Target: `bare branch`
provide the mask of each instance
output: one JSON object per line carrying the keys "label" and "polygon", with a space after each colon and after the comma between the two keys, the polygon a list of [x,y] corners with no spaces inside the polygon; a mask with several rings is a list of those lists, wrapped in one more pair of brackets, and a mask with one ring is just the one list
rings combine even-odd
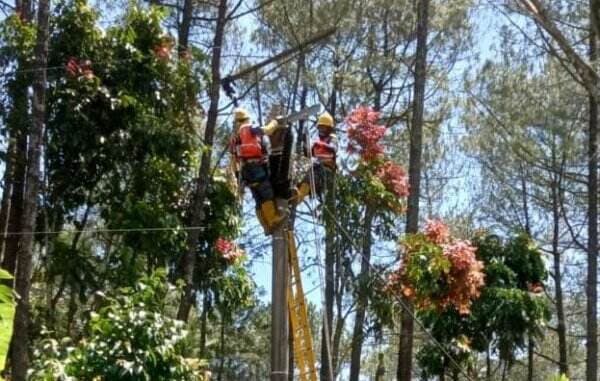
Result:
{"label": "bare branch", "polygon": [[255,12],[269,5],[275,1],[273,0],[266,0],[261,4],[253,8],[247,10],[239,14],[235,15],[234,13],[236,9],[233,10],[228,17],[231,20],[237,19],[243,17],[247,15]]}

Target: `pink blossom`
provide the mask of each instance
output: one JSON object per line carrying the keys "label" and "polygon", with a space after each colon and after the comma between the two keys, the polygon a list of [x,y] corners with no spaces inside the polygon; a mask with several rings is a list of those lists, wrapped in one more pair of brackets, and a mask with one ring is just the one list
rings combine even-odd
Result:
{"label": "pink blossom", "polygon": [[450,238],[450,232],[448,226],[442,221],[438,219],[428,219],[425,225],[425,235],[433,242],[437,244],[443,244],[448,242]]}
{"label": "pink blossom", "polygon": [[360,106],[350,112],[346,119],[348,137],[350,141],[347,150],[351,153],[357,153],[365,160],[369,161],[383,155],[384,149],[380,142],[386,131],[386,126],[378,124],[380,113],[374,110],[370,107]]}
{"label": "pink blossom", "polygon": [[387,161],[376,170],[376,175],[382,182],[385,186],[387,190],[391,192],[398,197],[407,197],[409,194],[409,183],[406,171],[399,165],[391,161]]}
{"label": "pink blossom", "polygon": [[92,69],[92,63],[89,59],[82,60],[78,60],[72,56],[68,61],[65,66],[66,71],[68,76],[74,78],[78,78],[82,77],[87,80],[91,80],[95,77],[94,73]]}
{"label": "pink blossom", "polygon": [[218,252],[224,256],[228,254],[233,250],[235,246],[232,242],[221,237],[216,240],[215,244],[215,248]]}
{"label": "pink blossom", "polygon": [[[455,308],[460,314],[465,315],[470,313],[473,301],[480,297],[482,289],[485,283],[484,264],[476,258],[476,248],[469,241],[456,239],[450,236],[449,230],[446,224],[439,220],[428,220],[425,229],[426,239],[441,249],[443,256],[448,259],[450,266],[437,274],[444,285],[443,289],[427,289],[427,285],[420,283],[418,279],[411,276],[415,271],[409,266],[417,266],[422,267],[422,261],[412,261],[413,255],[424,257],[434,268],[438,262],[439,251],[422,250],[422,245],[418,241],[413,245],[404,243],[405,255],[402,261],[402,265],[390,276],[386,291],[400,293],[405,297],[412,300],[419,309],[435,308],[442,311],[448,308]],[[534,284],[530,289],[534,292],[539,292],[540,287]],[[420,271],[433,271],[426,265],[426,270],[420,268]],[[436,271],[441,271],[438,267]]]}
{"label": "pink blossom", "polygon": [[442,245],[444,255],[450,260],[454,268],[459,271],[463,271],[469,268],[473,262],[476,262],[476,254],[475,256],[476,249],[469,241],[461,240],[457,240],[449,244]]}
{"label": "pink blossom", "polygon": [[69,76],[74,77],[78,75],[79,71],[79,66],[77,61],[75,58],[71,57],[65,66],[66,71]]}
{"label": "pink blossom", "polygon": [[223,257],[229,264],[234,263],[237,259],[242,257],[245,253],[243,251],[236,247],[236,248],[232,250],[226,254],[223,255]]}
{"label": "pink blossom", "polygon": [[214,246],[216,251],[220,253],[227,263],[232,264],[238,259],[244,256],[244,251],[239,248],[236,244],[226,239],[222,238],[218,238]]}
{"label": "pink blossom", "polygon": [[160,44],[156,45],[153,49],[154,53],[158,59],[163,60],[169,60],[171,57],[171,53],[173,46],[173,44],[171,40],[167,39],[163,39]]}

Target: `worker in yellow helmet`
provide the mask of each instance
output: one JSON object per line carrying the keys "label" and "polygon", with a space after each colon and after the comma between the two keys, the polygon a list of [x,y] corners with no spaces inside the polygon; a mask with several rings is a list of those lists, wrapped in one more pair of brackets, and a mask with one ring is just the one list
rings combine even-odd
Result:
{"label": "worker in yellow helmet", "polygon": [[249,113],[244,108],[236,108],[234,112],[234,133],[230,145],[230,150],[237,164],[243,183],[249,187],[256,202],[256,214],[267,235],[269,235],[281,224],[285,217],[278,212],[274,200],[274,192],[270,181],[268,160],[269,154],[269,145],[267,136],[280,127],[279,123],[275,119],[263,127],[253,127]]}
{"label": "worker in yellow helmet", "polygon": [[[315,180],[315,188],[317,195],[321,195],[324,187],[325,177],[333,175],[336,169],[336,159],[338,147],[338,139],[334,132],[335,126],[333,117],[327,112],[319,116],[317,123],[318,137],[313,143],[311,149],[311,155],[314,161],[313,168]],[[311,193],[310,177],[306,176],[303,180],[297,187],[295,194],[291,201],[296,205],[302,202],[305,197]]]}

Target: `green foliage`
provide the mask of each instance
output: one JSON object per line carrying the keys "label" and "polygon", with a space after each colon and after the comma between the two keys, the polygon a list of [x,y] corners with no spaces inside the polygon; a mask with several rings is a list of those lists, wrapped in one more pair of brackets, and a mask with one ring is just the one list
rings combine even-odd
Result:
{"label": "green foliage", "polygon": [[[423,379],[431,379],[439,375],[451,372],[457,372],[459,371],[453,363],[448,358],[447,354],[442,351],[440,347],[432,344],[425,344],[419,351],[416,356],[416,359],[419,364],[427,364],[427,366],[421,369],[421,375]],[[455,340],[451,345],[444,348],[452,357],[456,361],[465,368],[470,368],[474,362],[474,360],[469,349],[464,345]]]}
{"label": "green foliage", "polygon": [[[4,367],[5,362],[9,347],[10,339],[12,335],[13,327],[13,321],[15,310],[15,304],[11,288],[4,284],[0,283],[0,368]],[[8,272],[0,268],[0,282],[6,282],[12,279],[12,278]]]}
{"label": "green foliage", "polygon": [[[472,360],[472,352],[484,353],[489,349],[501,360],[513,365],[518,349],[524,349],[528,335],[539,335],[545,323],[550,317],[548,300],[538,290],[532,291],[532,287],[546,280],[547,275],[540,252],[526,235],[520,234],[504,242],[494,235],[479,235],[473,239],[473,244],[477,247],[478,257],[485,262],[486,285],[483,289],[480,298],[474,301],[469,315],[463,316],[452,310],[445,311],[441,314],[437,311],[423,311],[418,314],[427,327],[449,353],[454,353],[462,366],[467,367]],[[432,348],[424,347],[417,355],[424,376],[429,377],[451,369],[451,365],[445,357]]]}
{"label": "green foliage", "polygon": [[25,58],[26,62],[33,59],[33,50],[35,43],[35,37],[36,33],[34,25],[26,23],[17,15],[10,15],[3,20],[0,24],[0,63],[6,63],[12,59],[19,57]]}
{"label": "green foliage", "polygon": [[451,262],[443,253],[442,247],[429,240],[423,233],[408,235],[403,241],[403,245],[407,251],[419,254],[406,256],[407,262],[403,264],[403,268],[407,271],[404,274],[407,284],[411,284],[411,295],[406,295],[413,297],[418,300],[427,300],[436,299],[442,296],[446,291],[445,285],[439,280],[443,279],[444,275],[449,273],[451,266]]}
{"label": "green foliage", "polygon": [[222,317],[228,320],[232,320],[232,315],[237,311],[243,308],[248,308],[254,303],[254,299],[253,295],[255,287],[254,283],[245,268],[238,265],[234,265],[223,275],[216,279],[217,285],[214,289],[217,308],[218,308]]}
{"label": "green foliage", "polygon": [[520,234],[503,245],[496,236],[481,236],[475,239],[474,243],[481,252],[486,262],[492,264],[486,271],[489,277],[489,285],[484,289],[480,302],[474,306],[474,313],[481,318],[472,322],[471,329],[479,334],[473,337],[473,345],[482,351],[494,340],[499,357],[503,360],[510,362],[514,361],[515,351],[519,348],[524,348],[527,334],[540,334],[540,330],[550,317],[550,312],[548,302],[541,294],[530,292],[533,285],[537,285],[546,280],[547,274],[541,256],[541,252],[535,248],[532,241],[525,234]]}
{"label": "green foliage", "polygon": [[68,346],[70,340],[64,339],[60,343],[54,339],[44,339],[36,351],[36,358],[31,371],[31,380],[90,380],[94,379],[122,381],[153,380],[201,380],[198,368],[199,362],[184,358],[181,351],[181,343],[187,335],[183,322],[170,318],[166,313],[165,297],[172,289],[167,285],[165,271],[159,271],[152,276],[142,279],[135,287],[122,289],[115,295],[105,299],[106,305],[96,313],[92,313],[86,337],[73,346]]}
{"label": "green foliage", "polygon": [[[81,209],[91,208],[95,223],[108,228],[125,230],[103,263],[106,274],[117,285],[131,284],[146,270],[177,261],[185,247],[186,232],[176,227],[185,225],[187,206],[181,201],[188,197],[190,183],[197,166],[195,159],[199,152],[198,130],[202,111],[195,99],[200,90],[199,73],[204,61],[199,55],[178,59],[171,56],[173,41],[161,24],[165,14],[156,7],[148,9],[130,5],[119,22],[104,31],[98,24],[98,12],[84,0],[67,0],[56,7],[50,44],[49,66],[66,69],[53,71],[49,78],[47,164],[49,186],[46,208],[50,226],[58,230],[66,224],[80,224]],[[78,257],[90,258],[86,250],[74,247]],[[60,268],[59,256],[48,256]],[[151,232],[134,231],[150,227],[157,229]],[[103,266],[96,266],[97,272],[102,273]],[[60,249],[58,241],[53,247]]]}
{"label": "green foliage", "polygon": [[361,203],[369,205],[382,214],[402,214],[406,209],[405,199],[397,196],[389,189],[385,185],[377,174],[377,170],[383,163],[381,159],[377,159],[367,163],[362,161],[352,174],[357,183],[355,196],[359,199]]}

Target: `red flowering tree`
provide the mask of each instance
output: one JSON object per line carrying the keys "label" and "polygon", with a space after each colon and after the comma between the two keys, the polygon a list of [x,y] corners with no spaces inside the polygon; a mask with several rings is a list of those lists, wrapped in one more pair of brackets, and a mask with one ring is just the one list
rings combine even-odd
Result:
{"label": "red flowering tree", "polygon": [[[527,235],[521,234],[503,239],[483,231],[476,233],[469,244],[464,241],[453,241],[448,233],[447,227],[438,221],[429,225],[424,234],[429,241],[436,241],[440,245],[446,245],[445,254],[458,271],[467,267],[467,263],[473,263],[475,254],[484,263],[485,286],[477,290],[471,289],[478,284],[468,279],[461,283],[463,287],[459,290],[462,295],[480,295],[471,300],[469,315],[461,314],[459,309],[449,308],[442,310],[431,308],[418,310],[417,314],[425,328],[435,337],[437,343],[427,343],[417,352],[416,357],[424,379],[437,378],[456,370],[456,364],[468,370],[478,356],[490,353],[509,366],[517,363],[517,356],[525,351],[531,337],[542,337],[543,329],[550,317],[550,304],[543,292],[543,284],[548,275],[541,251]],[[401,282],[401,271],[393,273],[395,283]],[[481,276],[476,271],[476,279],[481,282]],[[466,304],[466,300],[459,300],[459,304]],[[448,358],[448,354],[452,354],[453,362]],[[456,295],[449,295],[452,300]]]}
{"label": "red flowering tree", "polygon": [[242,250],[233,242],[221,237],[219,237],[215,243],[214,248],[222,257],[228,264],[232,264],[236,262],[240,258],[244,257],[244,251]]}
{"label": "red flowering tree", "polygon": [[380,124],[381,113],[366,106],[359,106],[350,112],[346,119],[348,141],[347,152],[352,155],[357,155],[360,159],[359,166],[352,174],[363,182],[363,188],[366,193],[364,198],[369,204],[382,206],[401,214],[405,209],[403,199],[409,195],[409,186],[407,173],[400,165],[386,157],[382,141],[387,129],[385,125]]}
{"label": "red flowering tree", "polygon": [[388,191],[399,197],[407,197],[409,194],[409,186],[407,173],[401,166],[392,161],[386,161],[378,167],[375,173],[376,177],[380,180]]}
{"label": "red flowering tree", "polygon": [[417,308],[425,310],[433,308],[441,311],[453,308],[463,315],[469,314],[472,302],[480,296],[484,282],[483,263],[476,258],[476,248],[468,241],[453,238],[450,234],[447,226],[439,220],[429,220],[423,233],[407,235],[400,244],[405,252],[400,268],[391,274],[388,287],[391,291],[399,292],[416,303]]}
{"label": "red flowering tree", "polygon": [[347,132],[349,140],[347,151],[350,153],[358,153],[363,160],[368,161],[380,158],[384,152],[384,148],[381,144],[381,140],[385,134],[386,130],[385,126],[379,124],[380,112],[374,111],[371,107],[359,106],[352,111],[347,117],[345,121],[348,127]]}

